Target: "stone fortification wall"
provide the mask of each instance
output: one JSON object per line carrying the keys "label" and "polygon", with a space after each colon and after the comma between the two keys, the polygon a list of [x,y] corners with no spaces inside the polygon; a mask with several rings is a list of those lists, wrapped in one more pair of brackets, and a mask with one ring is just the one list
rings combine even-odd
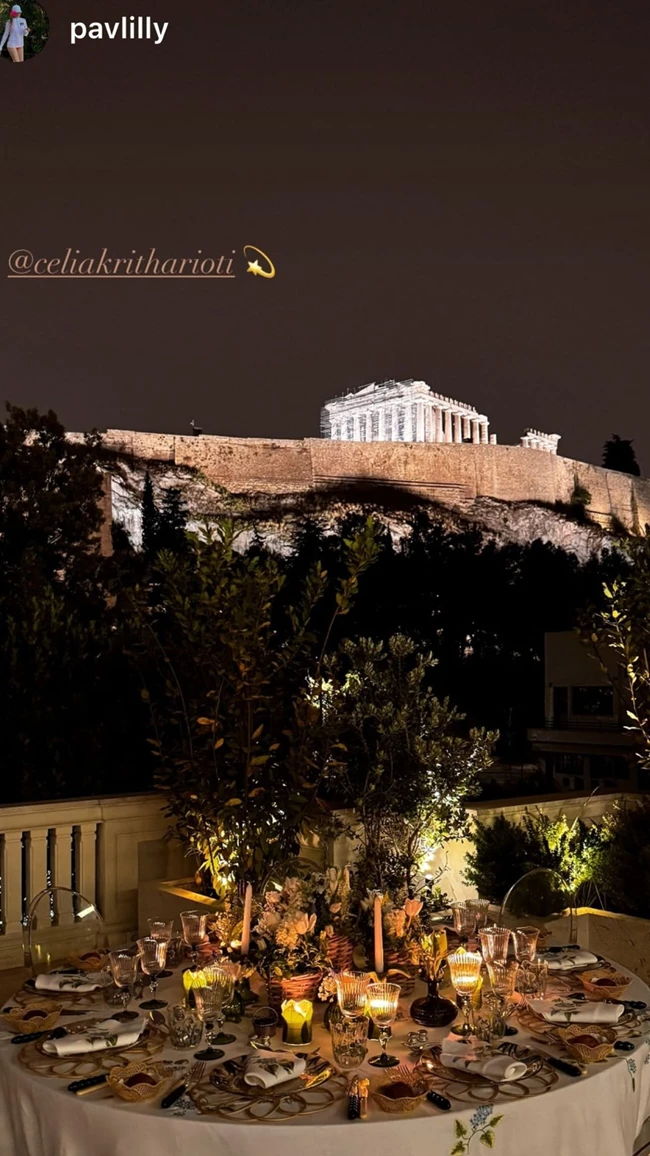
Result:
{"label": "stone fortification wall", "polygon": [[458,507],[482,496],[507,501],[570,502],[576,480],[591,493],[590,514],[607,526],[614,516],[632,531],[650,524],[650,481],[633,477],[533,449],[518,446],[384,442],[346,442],[321,439],[277,440],[156,434],[110,430],[104,435],[107,447],[141,460],[168,462],[197,469],[211,481],[235,492],[296,492],[361,481],[402,486],[415,493]]}

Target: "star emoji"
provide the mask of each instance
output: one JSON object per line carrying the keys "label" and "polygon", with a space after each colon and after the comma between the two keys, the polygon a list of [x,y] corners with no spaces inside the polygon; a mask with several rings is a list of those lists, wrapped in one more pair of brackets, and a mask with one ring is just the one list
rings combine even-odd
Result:
{"label": "star emoji", "polygon": [[247,272],[252,273],[255,275],[262,274],[263,272],[262,268],[257,259],[254,261],[248,261],[248,267]]}

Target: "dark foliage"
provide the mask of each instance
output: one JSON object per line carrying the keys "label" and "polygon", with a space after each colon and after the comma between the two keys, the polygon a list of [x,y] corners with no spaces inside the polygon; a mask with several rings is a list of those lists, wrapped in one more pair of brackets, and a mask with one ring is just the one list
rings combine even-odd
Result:
{"label": "dark foliage", "polygon": [[603,451],[603,467],[635,476],[640,476],[641,471],[637,460],[632,440],[621,438],[618,434],[614,434],[611,439],[605,443]]}

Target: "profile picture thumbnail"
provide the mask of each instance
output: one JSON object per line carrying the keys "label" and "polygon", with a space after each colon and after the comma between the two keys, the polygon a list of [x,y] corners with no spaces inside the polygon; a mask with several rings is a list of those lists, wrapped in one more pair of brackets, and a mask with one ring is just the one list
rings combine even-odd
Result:
{"label": "profile picture thumbnail", "polygon": [[0,59],[16,63],[31,59],[39,54],[46,45],[49,32],[49,22],[47,14],[41,5],[33,0],[23,0],[19,3],[13,3],[9,0],[0,0]]}

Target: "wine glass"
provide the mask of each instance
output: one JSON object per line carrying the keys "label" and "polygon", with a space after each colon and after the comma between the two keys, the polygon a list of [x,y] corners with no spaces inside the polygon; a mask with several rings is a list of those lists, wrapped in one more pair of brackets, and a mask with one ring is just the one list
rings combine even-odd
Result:
{"label": "wine glass", "polygon": [[[166,942],[168,944],[166,962],[169,962],[169,944],[172,938],[173,932],[173,920],[168,921],[150,918],[147,921],[149,928],[149,937],[157,939]],[[160,978],[168,978],[172,976],[172,971],[166,968],[161,974]]]}
{"label": "wine glass", "polygon": [[474,904],[470,901],[462,901],[451,904],[454,929],[463,943],[475,936],[478,918],[478,912]]}
{"label": "wine glass", "polygon": [[154,998],[158,984],[158,980],[164,971],[166,958],[167,941],[156,939],[152,937],[145,937],[137,941],[139,956],[143,972],[149,976],[151,998],[139,1005],[144,1010],[150,1010],[159,1009],[167,1006],[167,1002]]}
{"label": "wine glass", "polygon": [[380,1055],[368,1061],[370,1065],[382,1068],[392,1067],[400,1063],[397,1057],[387,1054],[386,1050],[389,1037],[389,1030],[396,1017],[400,990],[400,986],[396,984],[382,983],[370,983],[367,988],[367,1001],[370,1017],[379,1030],[379,1038],[381,1049]]}
{"label": "wine glass", "polygon": [[507,928],[491,926],[480,930],[479,935],[483,956],[486,963],[495,962],[504,963],[507,959],[511,931]]}
{"label": "wine glass", "polygon": [[519,965],[516,961],[499,962],[495,960],[487,962],[492,991],[505,1002],[514,995]]}
{"label": "wine glass", "polygon": [[187,946],[191,948],[191,961],[196,964],[198,957],[197,946],[204,941],[206,934],[206,929],[207,915],[195,910],[188,910],[180,914],[184,940]]}
{"label": "wine glass", "polygon": [[368,973],[352,971],[344,971],[336,974],[335,979],[337,989],[338,1005],[343,1016],[349,1020],[354,1020],[364,1015],[367,1004],[367,993],[371,978]]}
{"label": "wine glass", "polygon": [[206,980],[207,987],[220,993],[220,999],[216,1014],[218,1033],[214,1041],[219,1047],[235,1042],[236,1036],[222,1032],[225,1019],[224,1009],[232,1000],[236,975],[238,970],[236,966],[225,960],[221,960],[217,964],[206,966],[203,970]]}
{"label": "wine glass", "polygon": [[[219,1025],[223,1000],[223,989],[218,986],[205,986],[194,990],[195,1001],[197,1014],[204,1024],[205,1038],[209,1046],[194,1055],[197,1060],[211,1061],[219,1059],[225,1054],[222,1049],[212,1045],[219,1040],[215,1036],[215,1024]],[[235,1039],[234,1035],[228,1038],[229,1042]]]}
{"label": "wine glass", "polygon": [[[132,997],[133,989],[137,976],[139,955],[123,950],[117,950],[109,953],[109,960],[113,981],[120,992],[123,1009],[126,1008]],[[129,1019],[136,1018],[138,1013],[122,1011],[121,1016]]]}
{"label": "wine glass", "polygon": [[533,926],[525,926],[521,927],[517,927],[512,933],[514,944],[514,949],[516,958],[519,963],[533,963],[535,959],[537,948],[537,944],[540,933],[540,929]]}
{"label": "wine glass", "polygon": [[470,998],[478,986],[483,958],[481,954],[460,949],[457,953],[450,954],[447,958],[451,981],[461,1001],[463,1020],[460,1028],[453,1030],[463,1037],[469,1036],[472,1031],[470,1019]]}

